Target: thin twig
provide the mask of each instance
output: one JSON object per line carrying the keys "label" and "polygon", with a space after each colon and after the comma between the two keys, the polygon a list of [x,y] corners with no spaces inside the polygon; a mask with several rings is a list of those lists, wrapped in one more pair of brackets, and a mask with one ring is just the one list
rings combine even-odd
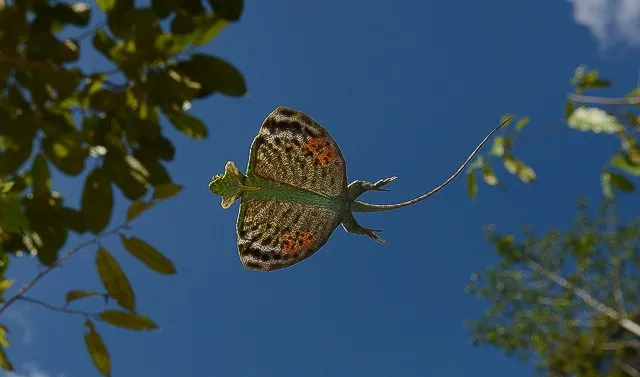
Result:
{"label": "thin twig", "polygon": [[72,256],[79,251],[93,244],[97,244],[100,239],[108,236],[117,234],[123,230],[130,228],[130,224],[126,223],[118,226],[112,229],[99,234],[90,240],[83,242],[60,257],[49,266],[48,266],[37,274],[34,278],[19,289],[16,294],[6,301],[0,308],[0,315],[11,305],[17,300],[21,298],[27,292],[40,280],[48,274],[54,269],[61,266]]}
{"label": "thin twig", "polygon": [[568,97],[572,100],[576,102],[587,103],[591,104],[612,105],[627,105],[640,104],[640,97],[622,98],[614,98],[593,96],[579,95],[580,94],[571,93]]}
{"label": "thin twig", "polygon": [[79,315],[96,320],[100,321],[101,320],[98,315],[94,313],[90,313],[78,310],[70,309],[63,307],[57,307],[40,300],[24,296],[20,296],[17,300],[31,303],[45,308],[49,310],[69,314],[74,314]]}
{"label": "thin twig", "polygon": [[637,336],[640,336],[640,325],[626,318],[621,318],[618,312],[599,301],[582,288],[577,287],[560,275],[547,269],[540,264],[532,260],[525,262],[530,268],[552,280],[553,282],[570,291],[577,296],[594,309],[603,314],[617,321],[623,327]]}

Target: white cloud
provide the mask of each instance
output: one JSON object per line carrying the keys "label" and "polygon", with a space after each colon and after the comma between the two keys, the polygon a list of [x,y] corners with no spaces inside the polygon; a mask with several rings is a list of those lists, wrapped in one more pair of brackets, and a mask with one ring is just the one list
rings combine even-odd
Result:
{"label": "white cloud", "polygon": [[591,33],[595,36],[604,48],[614,44],[623,42],[631,46],[636,46],[640,45],[640,0],[568,0],[573,6],[573,15],[574,21],[590,29]]}
{"label": "white cloud", "polygon": [[[25,363],[23,368],[21,372],[1,372],[0,377],[51,377],[50,373],[47,373],[40,369],[36,363],[31,362],[29,363]],[[61,374],[56,377],[65,377]]]}
{"label": "white cloud", "polygon": [[25,308],[20,310],[11,309],[7,310],[6,315],[9,321],[8,325],[14,334],[16,331],[12,329],[13,325],[17,326],[21,330],[22,338],[22,343],[26,345],[30,344],[33,338],[34,329],[32,325],[27,316],[29,309]]}

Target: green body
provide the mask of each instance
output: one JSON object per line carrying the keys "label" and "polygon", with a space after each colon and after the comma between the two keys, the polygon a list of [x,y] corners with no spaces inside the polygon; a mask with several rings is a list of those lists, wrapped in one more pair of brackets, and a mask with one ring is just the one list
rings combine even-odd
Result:
{"label": "green body", "polygon": [[387,191],[381,188],[397,177],[386,178],[375,183],[356,181],[346,185],[346,164],[337,144],[325,129],[302,112],[279,106],[265,120],[252,145],[246,174],[241,173],[231,161],[227,162],[224,175],[215,175],[209,185],[211,192],[222,197],[222,208],[229,208],[237,199],[241,202],[236,229],[238,236],[238,248],[241,260],[247,268],[267,271],[288,267],[307,258],[324,245],[337,226],[341,224],[347,232],[365,235],[380,243],[387,243],[376,234],[377,230],[368,229],[359,225],[352,213],[386,211],[411,205],[426,199],[440,190],[455,178],[482,146],[507,120],[491,132],[476,148],[462,166],[446,181],[431,191],[414,199],[402,203],[387,205],[379,205],[360,202],[355,200],[366,191]]}

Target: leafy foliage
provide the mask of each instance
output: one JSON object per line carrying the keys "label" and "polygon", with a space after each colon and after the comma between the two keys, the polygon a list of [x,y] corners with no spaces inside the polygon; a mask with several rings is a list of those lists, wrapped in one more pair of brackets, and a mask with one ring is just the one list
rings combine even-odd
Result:
{"label": "leafy foliage", "polygon": [[489,228],[487,236],[501,260],[483,272],[472,276],[472,282],[467,288],[468,292],[492,304],[482,317],[472,322],[474,344],[488,343],[524,359],[534,356],[539,368],[555,376],[622,376],[632,368],[640,368],[640,359],[637,352],[637,330],[627,328],[623,319],[636,324],[640,317],[640,303],[638,296],[640,257],[640,217],[627,225],[620,224],[615,215],[614,205],[607,201],[598,217],[590,218],[586,206],[581,205],[575,225],[567,231],[552,230],[539,237],[527,229],[519,242],[514,234],[501,235]]}
{"label": "leafy foliage", "polygon": [[[625,100],[617,100],[601,99],[601,103],[597,106],[584,100],[581,96],[586,90],[602,90],[610,87],[611,83],[607,80],[601,79],[597,70],[591,70],[584,66],[579,66],[571,81],[575,88],[575,92],[565,104],[565,121],[568,127],[575,130],[618,137],[621,146],[600,174],[600,179],[603,195],[608,199],[613,199],[616,191],[629,193],[635,191],[634,178],[640,176],[640,114],[631,107],[620,108],[620,105],[629,105],[635,102],[627,99],[637,99],[640,95],[640,88],[636,88],[627,95]],[[533,183],[537,176],[534,169],[515,156],[514,146],[532,136],[521,133],[530,122],[530,118],[525,116],[519,119],[514,127],[507,128],[503,134],[495,137],[490,151],[485,155],[479,155],[467,170],[468,178],[468,194],[476,200],[478,189],[475,176],[482,176],[484,182],[490,186],[501,186],[502,184],[494,173],[491,162],[500,159],[504,167],[510,174],[515,175],[524,183]],[[475,175],[476,170],[482,171],[482,175]]]}
{"label": "leafy foliage", "polygon": [[[229,24],[239,21],[243,10],[243,0],[170,1],[152,0],[146,7],[129,0],[98,0],[95,7],[79,1],[67,3],[44,0],[0,1],[0,281],[6,281],[5,274],[11,258],[26,251],[36,256],[47,272],[80,249],[73,249],[62,256],[61,249],[71,234],[93,234],[96,238],[79,248],[95,244],[103,236],[120,233],[124,248],[151,269],[163,274],[174,274],[177,270],[171,261],[148,243],[121,232],[129,229],[129,223],[160,202],[179,193],[183,187],[173,183],[166,167],[174,158],[176,151],[172,141],[165,134],[164,127],[173,127],[194,140],[206,138],[209,133],[205,123],[187,112],[193,101],[207,98],[216,93],[237,98],[247,93],[244,78],[228,61],[196,50],[217,36]],[[62,308],[41,303],[52,310],[85,315],[87,331],[84,342],[100,374],[111,375],[111,363],[105,343],[97,332],[96,323],[101,322],[132,329],[155,329],[157,324],[137,312],[134,290],[114,254],[102,247],[97,247],[96,267],[106,293],[83,289],[68,291]],[[123,311],[108,310],[97,315],[67,308],[91,297],[103,297],[116,303]],[[76,177],[83,190],[78,206],[73,205],[74,198],[66,198],[56,191],[55,174]],[[116,189],[131,203],[126,214],[127,223],[109,231],[117,194]],[[112,68],[98,72],[80,61],[82,50],[96,50]],[[13,369],[4,349],[9,346],[3,330],[0,340],[0,366],[7,370]],[[0,307],[0,314],[11,304],[23,297],[13,296]],[[70,27],[82,30],[78,37],[70,37]]]}

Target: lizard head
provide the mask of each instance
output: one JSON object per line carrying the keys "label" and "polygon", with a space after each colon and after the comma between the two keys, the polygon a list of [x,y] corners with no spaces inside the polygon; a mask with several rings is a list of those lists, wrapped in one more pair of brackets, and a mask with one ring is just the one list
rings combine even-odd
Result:
{"label": "lizard head", "polygon": [[218,174],[212,177],[212,180],[209,185],[209,188],[211,192],[222,197],[222,208],[228,208],[240,197],[243,190],[252,190],[256,188],[243,185],[245,177],[237,168],[233,162],[229,161],[226,165],[224,174]]}

